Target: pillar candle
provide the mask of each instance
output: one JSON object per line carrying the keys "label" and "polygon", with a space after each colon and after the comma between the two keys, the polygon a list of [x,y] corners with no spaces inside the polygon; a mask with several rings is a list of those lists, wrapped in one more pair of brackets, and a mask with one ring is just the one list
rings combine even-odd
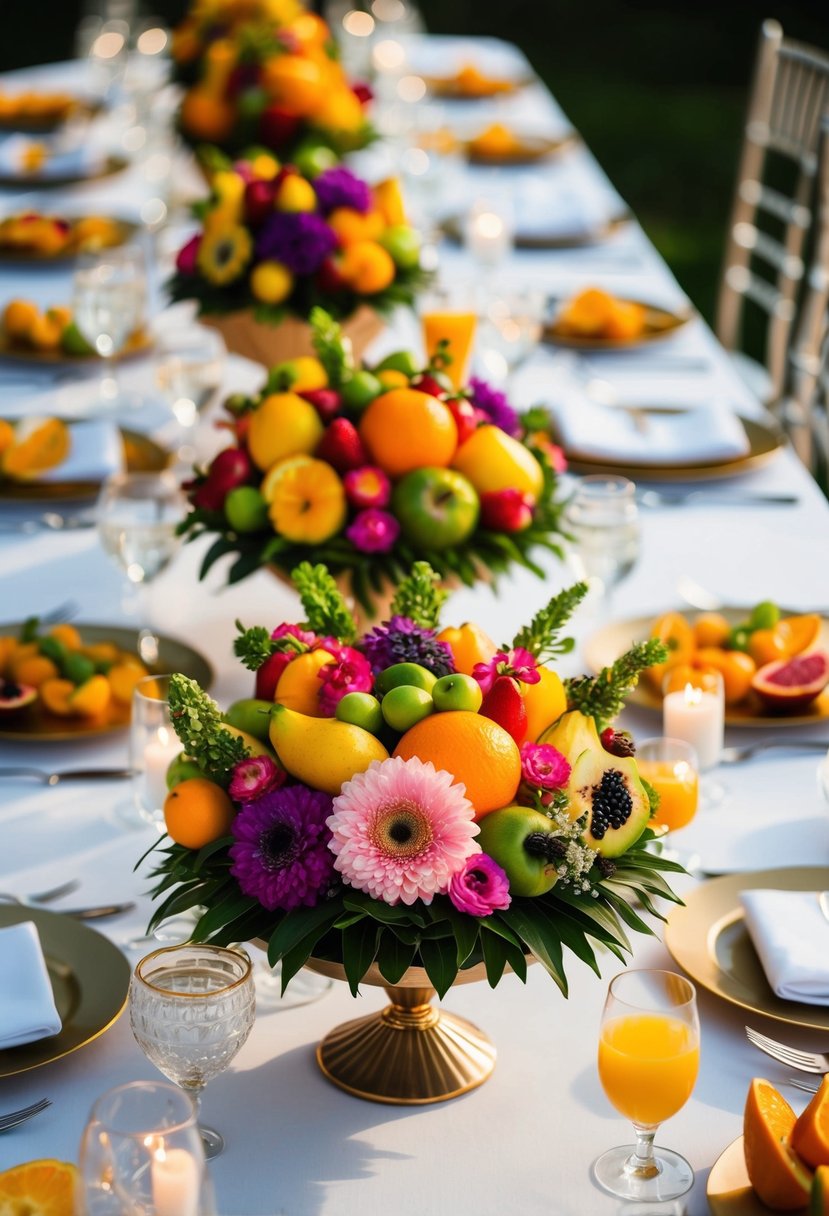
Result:
{"label": "pillar candle", "polygon": [[155,736],[144,747],[144,782],[147,805],[147,809],[159,810],[163,807],[167,794],[166,775],[170,762],[183,750],[173,730],[163,726],[158,728]]}
{"label": "pillar candle", "polygon": [[152,1193],[155,1216],[197,1216],[199,1204],[199,1167],[193,1156],[186,1149],[176,1148],[167,1149],[159,1148],[152,1157]]}
{"label": "pillar candle", "polygon": [[699,760],[700,768],[704,770],[714,767],[718,762],[724,739],[724,698],[722,692],[705,690],[686,685],[684,689],[668,693],[663,700],[663,731],[666,736],[686,741],[696,750]]}

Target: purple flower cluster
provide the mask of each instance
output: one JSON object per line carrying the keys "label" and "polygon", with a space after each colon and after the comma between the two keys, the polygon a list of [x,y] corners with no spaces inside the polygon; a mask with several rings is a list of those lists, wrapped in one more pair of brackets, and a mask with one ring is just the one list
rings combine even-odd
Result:
{"label": "purple flower cluster", "polygon": [[520,436],[521,424],[517,413],[509,403],[504,393],[498,391],[479,378],[472,376],[469,381],[469,386],[472,391],[471,402],[473,406],[486,416],[487,421],[514,437]]}
{"label": "purple flower cluster", "polygon": [[336,166],[324,171],[314,179],[313,184],[321,210],[326,215],[337,208],[346,207],[364,214],[371,209],[371,194],[368,184],[355,176],[349,169],[342,166]]}
{"label": "purple flower cluster", "polygon": [[436,640],[435,631],[420,628],[409,618],[395,615],[389,620],[371,630],[363,639],[362,648],[368,659],[375,674],[399,662],[413,662],[425,667],[438,677],[453,673],[455,669],[452,653],[449,644]]}
{"label": "purple flower cluster", "polygon": [[270,792],[242,807],[233,822],[232,831],[236,841],[230,848],[231,870],[243,893],[257,900],[267,910],[289,910],[301,906],[314,906],[332,878],[334,857],[328,846],[331,834],[324,823],[331,812],[332,800],[328,795],[300,784]]}
{"label": "purple flower cluster", "polygon": [[309,275],[315,273],[323,262],[336,248],[336,238],[332,230],[318,214],[310,213],[278,212],[274,211],[266,220],[258,236],[256,246],[256,261],[276,260],[298,275]]}

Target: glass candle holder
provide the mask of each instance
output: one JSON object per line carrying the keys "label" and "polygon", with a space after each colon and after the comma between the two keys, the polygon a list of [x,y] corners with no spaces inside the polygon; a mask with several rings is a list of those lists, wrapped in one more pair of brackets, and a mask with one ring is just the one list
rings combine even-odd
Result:
{"label": "glass candle holder", "polygon": [[586,580],[603,606],[605,614],[610,614],[612,591],[633,569],[638,559],[640,547],[640,526],[634,483],[625,477],[601,474],[582,477],[573,496],[566,506],[564,517],[564,530],[570,537],[569,560],[578,578]]}
{"label": "glass candle holder", "polygon": [[108,1091],[95,1102],[84,1131],[80,1151],[82,1199],[84,1216],[123,1216],[126,1212],[152,1216],[215,1216],[215,1207],[193,1100],[184,1092],[168,1082],[143,1081],[126,1084]]}
{"label": "glass candle holder", "polygon": [[473,205],[466,219],[465,232],[465,243],[468,251],[481,267],[493,268],[502,264],[508,257],[513,247],[514,239],[514,222],[511,208],[501,200],[480,199]]}
{"label": "glass candle holder", "polygon": [[182,750],[171,721],[168,699],[170,675],[145,677],[136,684],[133,693],[130,733],[130,765],[133,775],[132,779],[134,803],[140,819],[156,826],[160,832],[164,830],[163,806],[168,792],[166,781],[167,771],[171,762]]}
{"label": "glass candle holder", "polygon": [[685,741],[668,737],[646,739],[637,745],[636,754],[637,770],[660,794],[660,805],[649,826],[663,828],[671,832],[686,826],[695,817],[699,801],[699,762],[694,748]]}

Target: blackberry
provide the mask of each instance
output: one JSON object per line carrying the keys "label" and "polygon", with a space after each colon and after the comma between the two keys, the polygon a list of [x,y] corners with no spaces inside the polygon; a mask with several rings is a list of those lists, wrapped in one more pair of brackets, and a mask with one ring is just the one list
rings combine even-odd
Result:
{"label": "blackberry", "polygon": [[611,860],[602,856],[598,856],[595,864],[602,878],[610,878],[615,874],[617,867],[615,863]]}
{"label": "blackberry", "polygon": [[590,830],[593,837],[601,841],[609,828],[618,829],[626,823],[634,807],[625,776],[618,769],[607,769],[603,774],[600,784],[592,787],[592,812]]}

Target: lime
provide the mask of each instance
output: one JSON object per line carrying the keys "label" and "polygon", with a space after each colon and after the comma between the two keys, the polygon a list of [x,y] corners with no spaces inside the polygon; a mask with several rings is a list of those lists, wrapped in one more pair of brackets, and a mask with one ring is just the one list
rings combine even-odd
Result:
{"label": "lime", "polygon": [[336,707],[335,716],[338,720],[356,725],[377,736],[385,724],[380,702],[368,692],[351,692],[342,697]]}
{"label": "lime", "polygon": [[95,665],[92,660],[81,654],[69,652],[62,663],[62,674],[75,685],[82,685],[95,674]]}
{"label": "lime", "polygon": [[373,400],[384,392],[384,387],[377,377],[373,373],[366,371],[356,371],[353,376],[342,385],[341,394],[345,407],[362,412]]}
{"label": "lime", "polygon": [[730,631],[727,643],[727,648],[733,650],[748,652],[749,648],[750,636],[751,631],[747,623],[736,626]]}
{"label": "lime", "polygon": [[387,228],[377,241],[390,255],[397,266],[404,270],[412,270],[418,267],[420,260],[420,251],[421,243],[419,234],[413,229],[407,226],[400,225]]}
{"label": "lime", "polygon": [[780,620],[781,613],[779,608],[773,601],[762,601],[753,608],[749,623],[750,630],[773,629]]}
{"label": "lime", "polygon": [[390,727],[399,732],[405,732],[417,723],[434,712],[434,703],[432,697],[425,689],[406,684],[392,688],[384,697],[381,705],[383,716]]}
{"label": "lime", "polygon": [[38,640],[39,653],[52,661],[62,668],[68,653],[66,647],[57,638],[48,636]]}
{"label": "lime", "polygon": [[229,525],[238,533],[254,532],[268,527],[268,505],[261,493],[253,486],[239,486],[230,491],[225,500],[224,509]]}
{"label": "lime", "polygon": [[300,145],[296,150],[292,158],[293,162],[304,177],[312,179],[338,164],[339,160],[336,152],[325,144],[308,141]]}
{"label": "lime", "polygon": [[89,356],[94,354],[95,350],[81,333],[73,320],[64,329],[61,336],[61,345],[65,353],[76,356]]}
{"label": "lime", "polygon": [[419,362],[414,353],[408,350],[399,350],[388,355],[374,367],[375,374],[387,370],[393,370],[401,372],[410,378],[417,374],[420,369]]}
{"label": "lime", "polygon": [[436,684],[436,678],[430,670],[419,664],[411,662],[403,662],[392,665],[379,673],[375,681],[375,689],[382,695],[387,694],[391,689],[401,686],[409,686],[419,688],[430,693]]}
{"label": "lime", "polygon": [[204,772],[195,761],[186,756],[183,750],[172,760],[167,770],[166,777],[167,790],[171,790],[182,781],[197,777],[204,777]]}

